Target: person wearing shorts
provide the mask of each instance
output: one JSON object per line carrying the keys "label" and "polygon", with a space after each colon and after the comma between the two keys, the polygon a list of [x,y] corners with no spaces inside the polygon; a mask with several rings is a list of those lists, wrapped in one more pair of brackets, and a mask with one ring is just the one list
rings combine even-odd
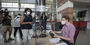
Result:
{"label": "person wearing shorts", "polygon": [[[8,16],[4,16],[2,22],[2,29],[4,41],[6,43],[12,40],[15,40],[11,38],[12,31],[11,22],[11,16],[7,15]],[[8,39],[6,38],[7,34],[8,31],[9,33],[9,38]]]}

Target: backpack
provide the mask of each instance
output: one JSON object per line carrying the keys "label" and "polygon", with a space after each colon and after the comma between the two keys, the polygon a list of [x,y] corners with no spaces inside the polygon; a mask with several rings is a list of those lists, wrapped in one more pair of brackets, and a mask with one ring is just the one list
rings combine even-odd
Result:
{"label": "backpack", "polygon": [[14,21],[18,20],[20,17],[16,17],[16,19]]}

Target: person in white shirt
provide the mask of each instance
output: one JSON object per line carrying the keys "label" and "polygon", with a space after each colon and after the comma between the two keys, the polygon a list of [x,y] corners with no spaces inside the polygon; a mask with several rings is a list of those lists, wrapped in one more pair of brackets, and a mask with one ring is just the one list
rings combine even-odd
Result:
{"label": "person in white shirt", "polygon": [[14,31],[15,29],[14,34],[15,39],[16,38],[16,34],[19,29],[20,37],[23,41],[22,35],[23,37],[22,33],[20,24],[20,20],[21,14],[18,14],[14,19]]}

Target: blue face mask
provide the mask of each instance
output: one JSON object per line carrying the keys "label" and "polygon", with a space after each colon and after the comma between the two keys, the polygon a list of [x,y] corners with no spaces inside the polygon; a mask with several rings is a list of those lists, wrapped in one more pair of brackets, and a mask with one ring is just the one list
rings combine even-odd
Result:
{"label": "blue face mask", "polygon": [[30,12],[27,12],[27,15],[30,15]]}

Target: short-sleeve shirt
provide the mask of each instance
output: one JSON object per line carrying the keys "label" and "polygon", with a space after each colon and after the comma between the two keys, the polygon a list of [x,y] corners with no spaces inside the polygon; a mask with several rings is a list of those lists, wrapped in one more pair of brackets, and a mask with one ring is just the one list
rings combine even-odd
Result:
{"label": "short-sleeve shirt", "polygon": [[2,25],[5,26],[11,26],[11,21],[8,17],[4,17],[4,19],[2,21]]}

